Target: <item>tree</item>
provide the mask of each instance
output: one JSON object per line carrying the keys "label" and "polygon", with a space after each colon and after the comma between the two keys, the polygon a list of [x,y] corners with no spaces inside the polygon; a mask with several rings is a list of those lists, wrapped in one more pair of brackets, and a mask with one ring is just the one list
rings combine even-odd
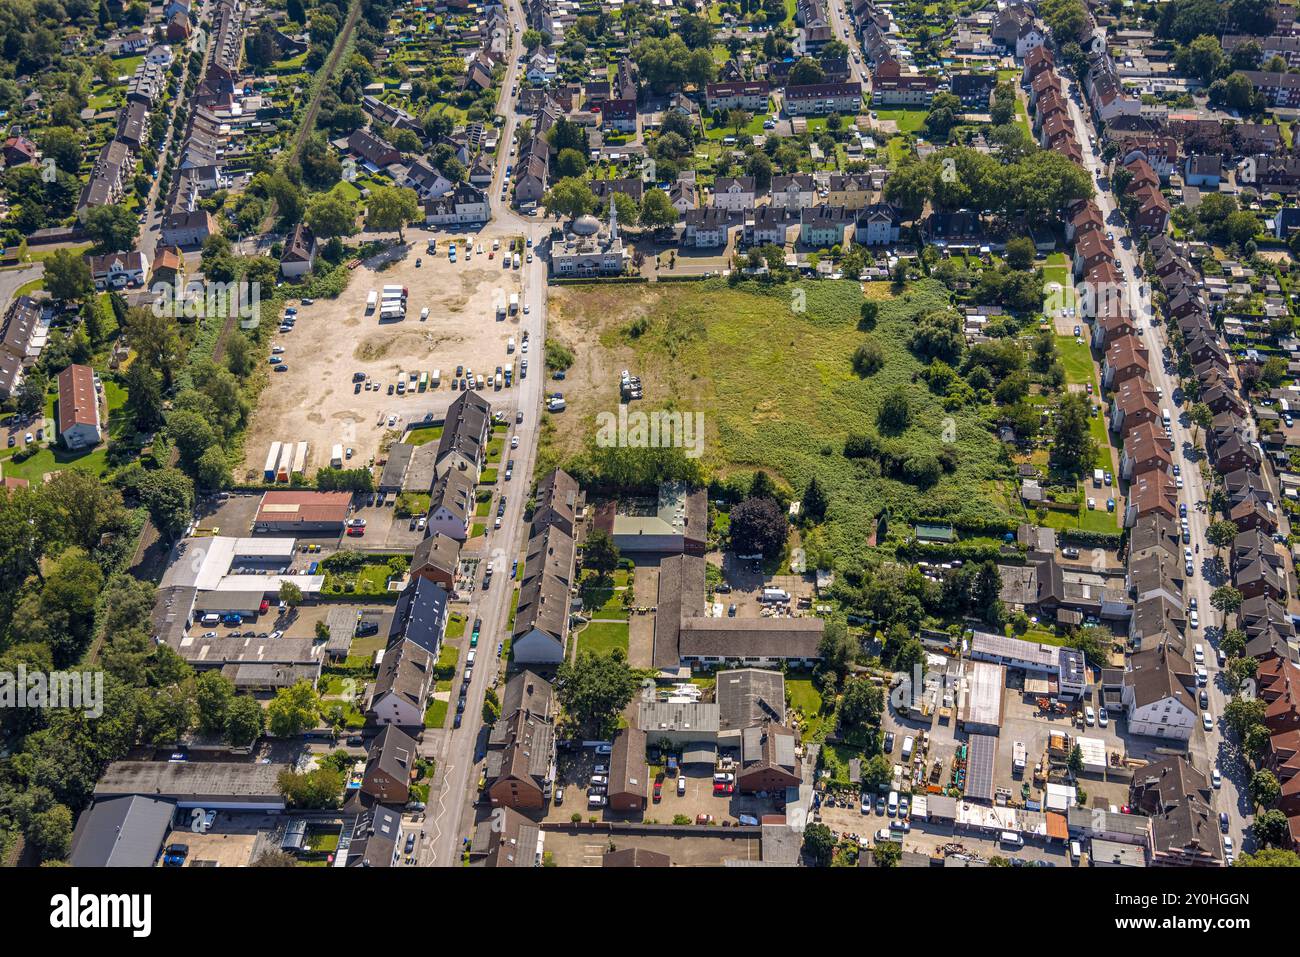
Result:
{"label": "tree", "polygon": [[1244,738],[1252,727],[1263,724],[1267,704],[1261,699],[1253,698],[1234,697],[1224,709],[1225,723],[1240,738]]}
{"label": "tree", "polygon": [[1281,786],[1273,772],[1267,769],[1259,769],[1254,772],[1249,783],[1249,789],[1252,799],[1258,807],[1269,808],[1276,804],[1281,795]]}
{"label": "tree", "polygon": [[901,860],[902,844],[895,841],[884,841],[873,844],[871,853],[878,867],[885,868],[894,868],[898,866]]}
{"label": "tree", "polygon": [[58,860],[66,858],[69,853],[72,835],[72,814],[69,808],[62,804],[56,804],[33,815],[25,830],[25,836],[31,843],[43,861]]}
{"label": "tree", "polygon": [[803,850],[814,866],[825,867],[829,866],[832,860],[835,846],[835,841],[830,830],[826,825],[819,823],[813,823],[806,826],[804,832]]}
{"label": "tree", "polygon": [[640,218],[641,225],[650,228],[656,228],[669,226],[677,222],[678,216],[678,210],[673,206],[669,197],[663,190],[655,188],[644,192],[641,203]]}
{"label": "tree", "polygon": [[404,242],[404,226],[420,219],[421,213],[418,196],[414,190],[402,187],[385,187],[381,186],[372,188],[366,210],[366,224],[368,229],[379,231],[397,231],[400,242]]}
{"label": "tree", "polygon": [[44,269],[44,287],[54,299],[65,301],[77,301],[89,298],[94,292],[94,284],[89,265],[82,254],[66,249],[57,249],[46,258]]}
{"label": "tree", "polygon": [[1285,846],[1289,841],[1289,826],[1287,817],[1285,813],[1276,809],[1270,809],[1258,814],[1251,827],[1257,843],[1262,847],[1276,847]]}
{"label": "tree", "polygon": [[1017,237],[1008,241],[1006,247],[1005,258],[1007,265],[1016,270],[1026,270],[1031,268],[1035,260],[1036,250],[1032,239],[1025,237]]}
{"label": "tree", "polygon": [[289,580],[285,580],[281,582],[278,594],[279,600],[287,605],[291,608],[295,608],[300,605],[303,599],[303,594],[299,586]]}
{"label": "tree", "polygon": [[896,435],[906,430],[910,424],[911,418],[911,408],[908,394],[905,388],[898,386],[885,395],[877,415],[877,423],[882,432]]}
{"label": "tree", "polygon": [[881,718],[884,708],[884,695],[880,686],[865,677],[850,680],[846,685],[838,712],[838,728],[841,735],[847,740],[865,745],[869,753],[874,753],[878,745]]}
{"label": "tree", "polygon": [[1300,867],[1300,856],[1293,851],[1276,848],[1264,848],[1253,853],[1243,853],[1235,862],[1235,866],[1242,867]]}
{"label": "tree", "polygon": [[1210,604],[1226,615],[1234,613],[1240,608],[1243,600],[1243,594],[1237,589],[1229,585],[1224,585],[1215,589],[1210,598]]}
{"label": "tree", "polygon": [[556,678],[556,695],[568,714],[582,727],[604,735],[616,726],[619,714],[629,703],[638,686],[638,676],[628,665],[621,649],[615,649],[608,654],[598,654],[588,651],[580,651],[575,662],[564,661],[558,668]]}
{"label": "tree", "polygon": [[581,177],[586,170],[587,164],[584,154],[576,149],[567,148],[559,151],[553,163],[553,170],[560,177]]}
{"label": "tree", "polygon": [[199,729],[206,734],[216,734],[224,732],[234,694],[234,684],[218,670],[209,669],[202,672],[195,678],[195,691]]}
{"label": "tree", "polygon": [[593,527],[586,541],[583,553],[583,565],[596,571],[602,580],[607,579],[617,566],[620,556],[618,549],[609,533],[602,529]]}
{"label": "tree", "polygon": [[1238,527],[1235,522],[1228,520],[1219,520],[1210,523],[1206,531],[1206,539],[1210,544],[1219,549],[1231,546],[1238,532]]}
{"label": "tree", "polygon": [[864,790],[868,792],[883,792],[889,789],[893,778],[892,762],[884,753],[877,753],[861,764],[861,783]]}
{"label": "tree", "polygon": [[309,772],[297,773],[288,769],[281,771],[277,779],[277,786],[289,806],[298,809],[323,809],[336,807],[340,804],[346,779],[344,772],[323,765]]}
{"label": "tree", "polygon": [[1244,631],[1237,629],[1228,629],[1220,640],[1220,650],[1229,658],[1241,656],[1244,652],[1246,647],[1246,637]]}
{"label": "tree", "polygon": [[882,344],[873,336],[867,335],[855,351],[852,361],[854,369],[859,375],[864,377],[872,375],[882,369],[885,363],[885,356]]}
{"label": "tree", "polygon": [[168,467],[146,473],[136,489],[138,494],[159,532],[170,540],[180,536],[188,526],[193,513],[194,503],[194,486],[189,477],[177,469]]}
{"label": "tree", "polygon": [[287,688],[281,688],[267,707],[267,714],[270,733],[276,737],[296,737],[317,724],[320,712],[320,702],[317,693],[308,681],[302,680]]}
{"label": "tree", "polygon": [[125,206],[111,204],[90,208],[83,216],[83,229],[94,242],[98,250],[103,253],[129,250],[134,243],[138,232],[138,224],[136,218]]}
{"label": "tree", "polygon": [[1217,77],[1226,64],[1226,57],[1216,36],[1203,35],[1197,37],[1186,46],[1178,50],[1176,58],[1180,69],[1195,76],[1208,85]]}
{"label": "tree", "polygon": [[224,730],[225,740],[233,747],[239,748],[251,746],[261,735],[265,729],[266,714],[256,699],[249,695],[235,695],[227,708]]}
{"label": "tree", "polygon": [[980,566],[972,587],[972,603],[974,608],[981,611],[986,622],[992,626],[1000,626],[1003,616],[1003,607],[1000,597],[1002,586],[1001,575],[995,562],[988,560]]}
{"label": "tree", "polygon": [[832,619],[825,623],[823,634],[818,647],[819,659],[815,668],[815,675],[819,680],[824,690],[833,694],[838,686],[838,682],[847,674],[858,652],[857,642],[849,635],[846,624],[842,620]]}
{"label": "tree", "polygon": [[1085,766],[1081,746],[1076,743],[1070,750],[1067,761],[1067,766],[1072,775],[1077,776],[1083,772]]}
{"label": "tree", "polygon": [[730,513],[730,533],[732,548],[740,555],[760,554],[768,558],[781,552],[785,545],[788,533],[788,522],[785,511],[773,498],[751,496],[734,506]]}
{"label": "tree", "polygon": [[575,178],[563,178],[556,182],[543,196],[542,203],[548,212],[572,219],[589,212],[596,206],[596,199],[589,186],[582,180]]}
{"label": "tree", "polygon": [[356,233],[356,213],[353,203],[336,188],[327,193],[313,196],[307,207],[304,218],[307,224],[318,239],[326,239],[337,236],[350,236]]}
{"label": "tree", "polygon": [[167,423],[167,432],[176,446],[182,461],[187,467],[192,468],[202,454],[216,442],[216,436],[207,420],[194,411],[182,409],[172,413]]}
{"label": "tree", "polygon": [[1053,467],[1067,474],[1081,474],[1095,461],[1096,445],[1091,433],[1087,400],[1080,394],[1071,394],[1063,399],[1055,419],[1055,434],[1049,457]]}
{"label": "tree", "polygon": [[147,369],[157,372],[161,377],[164,391],[171,389],[176,370],[183,359],[184,354],[176,319],[166,309],[156,311],[150,308],[135,307],[129,310],[125,321],[127,338],[138,354],[134,364],[143,362]]}
{"label": "tree", "polygon": [[813,476],[806,487],[802,499],[802,511],[811,521],[819,522],[824,519],[829,503],[827,495],[815,476]]}

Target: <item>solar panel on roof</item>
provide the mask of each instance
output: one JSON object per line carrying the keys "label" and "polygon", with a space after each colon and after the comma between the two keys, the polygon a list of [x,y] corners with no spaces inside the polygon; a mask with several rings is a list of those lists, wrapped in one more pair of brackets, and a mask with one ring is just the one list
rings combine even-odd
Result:
{"label": "solar panel on roof", "polygon": [[996,739],[988,735],[972,734],[969,738],[968,756],[965,795],[973,799],[991,801],[994,795],[993,773],[994,773]]}

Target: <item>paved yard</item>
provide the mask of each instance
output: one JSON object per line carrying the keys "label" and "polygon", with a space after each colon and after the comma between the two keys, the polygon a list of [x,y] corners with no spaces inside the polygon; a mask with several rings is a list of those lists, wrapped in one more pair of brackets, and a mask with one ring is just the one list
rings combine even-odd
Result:
{"label": "paved yard", "polygon": [[544,850],[552,854],[555,864],[560,867],[601,867],[604,853],[612,849],[619,850],[637,848],[668,854],[673,866],[719,866],[726,860],[761,860],[761,839],[757,833],[718,828],[718,835],[634,835],[576,831],[545,831]]}

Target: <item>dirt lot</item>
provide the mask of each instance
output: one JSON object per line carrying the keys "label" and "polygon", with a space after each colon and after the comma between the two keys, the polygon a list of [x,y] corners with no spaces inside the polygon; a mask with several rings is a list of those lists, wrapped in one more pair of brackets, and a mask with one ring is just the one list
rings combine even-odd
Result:
{"label": "dirt lot", "polygon": [[[490,261],[486,255],[495,234],[507,246],[508,234],[487,232],[471,238],[486,251],[465,262],[465,234],[455,236],[461,253],[456,264],[448,262],[446,234],[440,234],[438,256],[425,253],[429,232],[412,231],[405,249],[378,256],[356,268],[342,296],[299,307],[297,327],[272,342],[283,347],[287,372],[271,374],[251,423],[241,479],[259,479],[271,441],[308,441],[308,474],[327,464],[331,448],[336,442],[355,449],[351,465],[367,463],[406,426],[429,418],[440,419],[455,395],[448,383],[458,363],[486,372],[523,356],[506,356],[507,338],[518,335],[520,314],[499,322],[495,318],[497,298],[521,291],[520,271],[502,269],[500,252]],[[365,313],[368,292],[397,283],[410,289],[404,321],[381,323],[376,312]],[[401,372],[436,370],[442,370],[442,385],[435,391],[400,396],[386,392]],[[352,379],[355,372],[364,372],[379,389],[357,391]],[[513,389],[492,395],[493,403],[508,407]],[[418,318],[424,307],[430,308],[426,322]],[[387,423],[389,416],[397,416],[392,428]]]}

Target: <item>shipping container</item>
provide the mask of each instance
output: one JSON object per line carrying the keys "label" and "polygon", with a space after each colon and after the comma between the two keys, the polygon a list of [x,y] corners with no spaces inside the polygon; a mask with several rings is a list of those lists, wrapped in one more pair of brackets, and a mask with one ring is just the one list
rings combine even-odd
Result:
{"label": "shipping container", "polygon": [[431,382],[432,387],[436,389],[440,384],[440,369],[436,369],[432,371]]}
{"label": "shipping container", "polygon": [[293,461],[292,474],[300,475],[305,473],[308,448],[308,443],[305,441],[299,441],[296,446]]}
{"label": "shipping container", "polygon": [[293,461],[294,445],[292,442],[283,442],[281,448],[281,450],[276,469],[275,481],[280,482],[286,482],[290,481]]}
{"label": "shipping container", "polygon": [[367,313],[374,311],[378,301],[378,295],[376,291],[371,290],[368,295],[366,306]]}
{"label": "shipping container", "polygon": [[264,467],[264,480],[268,482],[275,482],[276,472],[276,467],[278,463],[282,442],[276,441],[271,443]]}

